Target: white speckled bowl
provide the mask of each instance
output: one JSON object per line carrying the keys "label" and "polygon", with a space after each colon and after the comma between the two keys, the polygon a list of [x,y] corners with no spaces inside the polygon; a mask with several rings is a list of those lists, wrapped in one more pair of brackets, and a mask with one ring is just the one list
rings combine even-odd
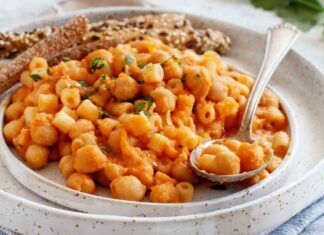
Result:
{"label": "white speckled bowl", "polygon": [[[298,54],[291,52],[278,70],[272,83],[278,92],[283,95],[294,111],[296,120],[301,131],[302,144],[297,145],[293,170],[289,171],[285,180],[281,180],[282,186],[277,186],[270,189],[265,188],[258,193],[253,191],[257,185],[245,191],[244,201],[238,202],[242,204],[232,207],[231,203],[226,204],[226,209],[212,208],[213,211],[182,216],[150,217],[132,217],[131,213],[126,216],[121,216],[90,214],[75,212],[57,206],[39,197],[27,190],[16,181],[1,164],[0,185],[0,215],[2,219],[0,224],[23,233],[34,233],[38,232],[46,234],[63,233],[98,233],[141,234],[149,232],[163,234],[192,234],[196,233],[251,234],[273,228],[299,211],[322,194],[324,190],[324,177],[322,155],[324,151],[323,138],[324,126],[320,125],[324,117],[324,112],[321,108],[324,100],[323,91],[324,86],[323,75],[311,64]],[[255,74],[259,67],[263,51],[263,38],[259,34],[241,27],[203,17],[190,15],[189,17],[199,26],[217,27],[229,34],[233,40],[234,46],[227,59],[230,63]],[[98,20],[111,16],[138,14],[152,11],[138,8],[104,8],[84,11],[92,20]],[[70,15],[56,19],[44,20],[24,27],[31,28],[56,22],[60,23]],[[2,150],[2,161],[5,157]],[[189,206],[189,202],[183,206]]]}
{"label": "white speckled bowl", "polygon": [[[278,169],[265,180],[258,184],[250,188],[244,189],[238,184],[230,184],[226,190],[214,190],[209,187],[212,183],[200,185],[196,187],[194,201],[189,203],[182,204],[176,203],[169,204],[145,202],[136,202],[113,199],[106,188],[99,187],[96,191],[96,195],[92,195],[75,191],[69,188],[65,187],[66,180],[59,171],[57,162],[51,163],[43,169],[36,172],[30,169],[21,158],[17,155],[13,149],[9,150],[6,144],[2,144],[1,148],[4,153],[4,161],[8,169],[16,178],[19,182],[35,193],[51,201],[76,210],[90,213],[105,214],[139,216],[167,216],[184,215],[212,211],[217,209],[226,208],[232,205],[236,205],[248,201],[266,194],[277,188],[283,181],[294,159],[293,155],[296,146],[297,128],[292,109],[289,106],[285,98],[278,94],[280,98],[283,109],[288,117],[290,130],[291,140],[290,147],[286,156]],[[8,102],[9,98],[5,98],[0,109],[0,126],[3,126],[4,107]],[[1,143],[5,143],[1,132],[0,139]],[[234,42],[233,50],[234,52],[236,47]],[[193,19],[194,24],[198,20]],[[261,50],[261,57],[263,52]]]}

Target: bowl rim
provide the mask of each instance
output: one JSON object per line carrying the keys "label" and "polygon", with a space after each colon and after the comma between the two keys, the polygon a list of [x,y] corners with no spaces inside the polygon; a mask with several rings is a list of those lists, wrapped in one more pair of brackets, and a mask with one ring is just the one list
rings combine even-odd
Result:
{"label": "bowl rim", "polygon": [[[59,20],[66,19],[79,14],[102,13],[106,12],[111,13],[115,12],[118,13],[123,13],[127,14],[131,11],[133,11],[140,14],[156,12],[156,13],[165,12],[178,12],[186,14],[189,16],[200,17],[205,20],[209,19],[210,20],[221,22],[222,24],[229,25],[236,25],[234,24],[230,23],[208,17],[203,17],[198,14],[189,13],[178,11],[169,11],[166,9],[162,9],[158,10],[145,8],[141,7],[107,7],[103,8],[95,8],[85,9],[68,13],[61,16],[47,17],[36,20],[31,21],[23,24],[17,25],[9,28],[17,28],[27,26],[34,23],[43,23],[47,21],[51,22]],[[156,206],[157,205],[169,206],[172,205],[180,205],[175,203],[165,203],[167,204],[149,202],[148,204]],[[238,25],[235,26],[242,28],[251,32],[261,35],[260,33],[256,32],[245,27]],[[304,63],[305,63],[319,71],[313,64],[309,63],[306,59],[302,57]],[[233,207],[234,208],[243,205],[251,203],[262,198],[262,197],[252,201],[241,204]],[[186,203],[186,205],[193,204],[201,204],[201,202],[193,202],[189,203]],[[293,123],[291,120],[295,120],[294,118],[289,120],[290,128]],[[109,216],[113,216],[127,218],[126,216],[111,215]],[[124,201],[116,199],[112,200],[117,200],[124,203],[130,201]],[[182,215],[176,217],[185,217],[191,215]],[[284,99],[279,95],[282,104]],[[254,186],[248,188],[250,192],[254,187]],[[201,212],[204,213],[211,213],[216,211],[210,211],[208,212]],[[299,54],[294,51],[290,52],[296,54],[300,56]],[[291,137],[298,136],[291,134]],[[297,131],[296,127],[291,129],[293,129]],[[138,202],[142,204],[146,202]],[[71,190],[75,193],[77,191]],[[268,197],[270,195],[264,196],[264,197]],[[219,209],[222,210],[228,210],[226,209]],[[1,189],[0,192],[4,192]],[[77,211],[72,213],[78,213]],[[133,216],[128,218],[134,218]],[[291,144],[290,147],[294,145]],[[51,209],[56,209],[55,207]],[[61,210],[60,208],[56,210]],[[99,216],[104,216],[100,214]],[[156,218],[161,218],[160,216]],[[286,108],[283,109],[286,111]],[[14,197],[21,198],[16,196]],[[273,192],[277,192],[277,190]],[[30,200],[24,199],[28,201]],[[42,205],[48,207],[48,206]]]}

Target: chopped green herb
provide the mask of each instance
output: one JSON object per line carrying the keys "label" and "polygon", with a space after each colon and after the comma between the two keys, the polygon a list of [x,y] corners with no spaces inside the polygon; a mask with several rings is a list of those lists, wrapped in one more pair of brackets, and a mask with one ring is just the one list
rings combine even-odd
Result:
{"label": "chopped green herb", "polygon": [[106,90],[109,91],[110,90],[110,86],[108,85],[106,85]]}
{"label": "chopped green herb", "polygon": [[116,80],[118,78],[114,76],[113,77],[112,75],[111,80]]}
{"label": "chopped green herb", "polygon": [[137,65],[140,69],[141,68],[145,67],[146,64],[142,63],[140,63]]}
{"label": "chopped green herb", "polygon": [[82,101],[83,100],[87,99],[91,96],[98,92],[99,88],[100,87],[97,87],[93,89],[93,90],[86,94],[81,96]]}
{"label": "chopped green herb", "polygon": [[71,60],[69,57],[63,57],[62,61],[63,59],[63,62],[67,62]]}
{"label": "chopped green herb", "polygon": [[163,62],[161,64],[162,68],[165,64],[165,63],[171,59],[173,58],[171,57],[167,59]]}
{"label": "chopped green herb", "polygon": [[143,112],[146,116],[150,116],[152,114],[149,111],[152,106],[153,106],[153,102],[151,97],[149,97],[147,98],[143,101],[139,103],[135,106],[135,113],[137,114],[143,111]]}
{"label": "chopped green herb", "polygon": [[78,83],[83,87],[89,87],[89,84],[84,80],[78,80]]}
{"label": "chopped green herb", "polygon": [[37,81],[42,80],[42,77],[38,74],[30,74],[30,76],[33,80],[37,82]]}
{"label": "chopped green herb", "polygon": [[48,66],[47,68],[47,74],[51,73],[50,72],[50,68]]}
{"label": "chopped green herb", "polygon": [[103,74],[100,79],[100,83],[103,84],[104,84],[104,83],[106,79],[106,74]]}
{"label": "chopped green herb", "polygon": [[100,57],[97,57],[93,59],[91,66],[91,70],[94,71],[98,70],[104,67],[108,70],[110,70],[110,69],[106,60]]}
{"label": "chopped green herb", "polygon": [[125,58],[125,62],[126,64],[130,64],[134,62],[135,61],[133,57],[127,55]]}
{"label": "chopped green herb", "polygon": [[251,0],[251,2],[255,7],[259,7],[268,10],[273,10],[276,14],[284,19],[284,20],[297,25],[301,29],[306,31],[316,24],[321,22],[324,17],[324,8],[320,0]]}
{"label": "chopped green herb", "polygon": [[101,108],[99,108],[99,118],[98,116],[99,119],[104,118],[109,116],[109,115],[108,111],[105,110]]}

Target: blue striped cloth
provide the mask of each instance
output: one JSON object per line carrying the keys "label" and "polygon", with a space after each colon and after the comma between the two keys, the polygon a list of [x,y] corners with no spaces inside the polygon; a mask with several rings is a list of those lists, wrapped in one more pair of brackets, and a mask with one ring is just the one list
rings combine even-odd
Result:
{"label": "blue striped cloth", "polygon": [[295,216],[291,218],[291,219],[275,229],[268,235],[300,235],[298,234],[305,235],[324,235],[324,197],[321,198]]}
{"label": "blue striped cloth", "polygon": [[[324,197],[314,203],[286,222],[268,234],[269,235],[324,235]],[[13,232],[0,226],[0,235],[17,235]]]}

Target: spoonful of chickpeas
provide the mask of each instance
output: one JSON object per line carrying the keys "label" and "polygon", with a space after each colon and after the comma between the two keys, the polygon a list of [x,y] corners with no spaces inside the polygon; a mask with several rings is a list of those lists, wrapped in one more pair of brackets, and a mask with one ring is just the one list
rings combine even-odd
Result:
{"label": "spoonful of chickpeas", "polygon": [[[293,44],[299,36],[299,31],[292,25],[284,23],[275,26],[268,29],[265,54],[261,68],[255,82],[247,103],[240,128],[238,132],[234,137],[207,141],[201,144],[192,151],[190,157],[190,163],[195,172],[200,176],[214,182],[224,183],[241,181],[252,177],[263,171],[271,161],[273,156],[273,152],[270,146],[254,138],[252,131],[252,126],[257,107],[263,93],[274,72],[282,60],[291,48]],[[240,157],[237,156],[238,151],[240,151]]]}

